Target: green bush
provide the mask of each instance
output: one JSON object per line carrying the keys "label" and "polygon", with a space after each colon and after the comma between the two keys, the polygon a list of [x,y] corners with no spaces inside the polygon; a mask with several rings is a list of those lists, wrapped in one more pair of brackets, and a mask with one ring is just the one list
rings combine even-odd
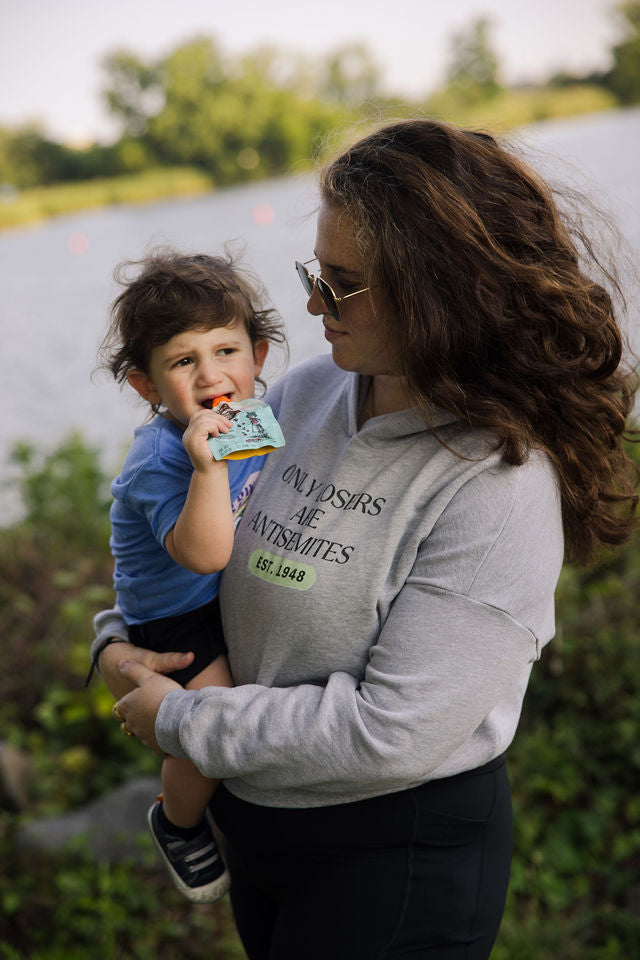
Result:
{"label": "green bush", "polygon": [[158,868],[155,854],[150,850],[149,860],[155,865],[144,868],[125,863],[113,865],[94,862],[80,850],[71,851],[64,857],[22,856],[12,843],[11,834],[0,817],[0,854],[3,863],[12,865],[11,871],[4,871],[0,877],[0,960],[165,960],[212,960],[239,960],[245,956],[236,935],[227,901],[205,905],[190,904],[169,884],[165,869]]}
{"label": "green bush", "polygon": [[[564,569],[557,596],[557,635],[534,668],[518,733],[508,755],[514,802],[515,853],[506,913],[492,960],[621,960],[640,955],[640,655],[640,534],[591,570]],[[4,669],[0,675],[0,718],[2,737],[26,748],[38,769],[37,790],[28,817],[54,814],[86,802],[133,775],[157,771],[157,759],[120,733],[110,714],[112,698],[98,680],[85,689],[91,616],[112,601],[107,486],[96,454],[75,435],[45,459],[22,445],[16,452],[26,513],[20,522],[0,532],[0,598],[4,619]],[[243,958],[226,901],[209,907],[191,905],[172,889],[154,857],[148,867],[96,864],[79,848],[60,858],[22,856],[13,843],[20,816],[6,812],[0,815],[0,859],[12,867],[0,873],[0,960],[73,960],[93,955],[104,960],[167,960],[179,955],[187,960]]]}
{"label": "green bush", "polygon": [[205,907],[188,903],[169,883],[147,836],[140,839],[149,851],[148,865],[95,863],[79,844],[60,857],[21,852],[15,843],[22,819],[57,815],[93,799],[133,776],[159,772],[158,758],[122,734],[110,715],[113,699],[98,677],[86,688],[92,615],[112,602],[112,563],[109,551],[108,483],[95,452],[74,434],[49,456],[37,456],[33,448],[18,444],[12,457],[20,469],[24,516],[16,525],[0,531],[0,601],[5,621],[3,648],[5,668],[0,674],[0,727],[2,738],[28,751],[37,772],[29,813],[0,812],[0,862],[12,868],[0,870],[0,960],[126,960],[199,960],[214,957],[226,960],[245,957],[235,933],[227,901]]}
{"label": "green bush", "polygon": [[112,563],[109,550],[108,483],[95,450],[89,449],[78,435],[72,435],[48,456],[38,456],[31,447],[19,443],[12,456],[21,471],[21,491],[25,514],[19,523],[0,532],[0,603],[5,617],[3,649],[7,667],[0,674],[0,720],[2,737],[29,751],[38,769],[34,812],[48,815],[85,802],[136,772],[157,772],[157,760],[123,739],[111,718],[112,698],[100,681],[84,688],[89,666],[88,641],[93,613],[113,602]]}
{"label": "green bush", "polygon": [[[637,532],[630,542],[590,570],[564,569],[557,593],[557,634],[534,668],[519,728],[508,756],[514,803],[515,853],[506,914],[494,954],[495,960],[588,960],[621,960],[640,955],[640,623],[638,601],[640,594],[640,536]],[[640,462],[637,449],[631,448],[631,455]]]}

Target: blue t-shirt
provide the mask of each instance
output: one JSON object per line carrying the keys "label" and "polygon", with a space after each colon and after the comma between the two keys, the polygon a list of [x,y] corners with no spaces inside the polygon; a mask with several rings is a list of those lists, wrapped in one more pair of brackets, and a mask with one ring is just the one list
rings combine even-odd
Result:
{"label": "blue t-shirt", "polygon": [[[164,546],[165,538],[176,522],[183,508],[194,467],[182,443],[182,432],[176,424],[161,415],[136,430],[133,443],[126,457],[120,474],[112,483],[111,492],[114,499],[110,514],[112,530],[110,544],[115,561],[114,580],[118,603],[128,624],[142,623],[157,618],[177,615],[204,605],[217,595],[221,573],[202,575],[192,572],[174,561]],[[228,466],[232,508],[236,524],[260,472],[263,457],[253,457],[242,460],[230,460]]]}

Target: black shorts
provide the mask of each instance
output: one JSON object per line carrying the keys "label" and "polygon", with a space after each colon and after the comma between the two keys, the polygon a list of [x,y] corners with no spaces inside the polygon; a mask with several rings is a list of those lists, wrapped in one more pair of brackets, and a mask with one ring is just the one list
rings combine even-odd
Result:
{"label": "black shorts", "polygon": [[129,626],[129,638],[132,643],[159,653],[194,651],[195,657],[192,665],[167,675],[182,685],[184,685],[218,657],[228,651],[224,640],[219,601],[217,597],[205,605],[183,614],[153,620]]}

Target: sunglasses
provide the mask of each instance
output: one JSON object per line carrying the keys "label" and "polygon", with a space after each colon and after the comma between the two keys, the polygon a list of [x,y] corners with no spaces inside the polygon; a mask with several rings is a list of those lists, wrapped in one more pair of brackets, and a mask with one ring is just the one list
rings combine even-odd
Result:
{"label": "sunglasses", "polygon": [[336,296],[330,285],[322,277],[316,277],[307,270],[307,265],[318,258],[312,258],[311,260],[304,262],[295,261],[296,270],[307,295],[311,298],[316,284],[327,311],[332,316],[335,321],[340,322],[341,318],[338,304],[345,300],[364,292],[368,291],[370,287],[365,288],[345,295],[341,297]]}

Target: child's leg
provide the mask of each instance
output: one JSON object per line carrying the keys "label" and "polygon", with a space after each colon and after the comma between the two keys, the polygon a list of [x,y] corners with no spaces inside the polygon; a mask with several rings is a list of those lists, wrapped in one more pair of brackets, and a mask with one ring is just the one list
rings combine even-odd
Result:
{"label": "child's leg", "polygon": [[[209,801],[219,782],[204,777],[191,761],[182,758],[166,757],[162,766],[163,811],[168,820],[176,826],[184,829],[194,827],[202,820]],[[207,686],[233,686],[226,656],[218,656],[215,660],[186,684],[186,689],[200,689]]]}

